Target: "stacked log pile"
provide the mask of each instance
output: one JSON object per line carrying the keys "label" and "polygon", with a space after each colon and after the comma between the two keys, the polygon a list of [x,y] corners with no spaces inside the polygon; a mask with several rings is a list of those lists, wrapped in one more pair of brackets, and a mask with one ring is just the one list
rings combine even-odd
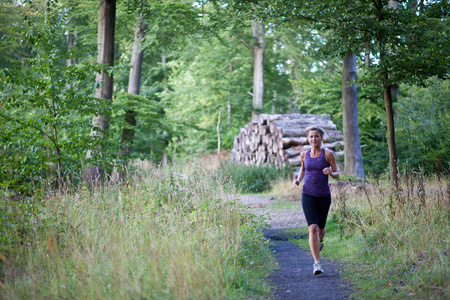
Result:
{"label": "stacked log pile", "polygon": [[276,115],[260,114],[257,119],[250,122],[243,128],[240,129],[240,133],[234,137],[234,147],[231,151],[231,158],[232,162],[248,165],[275,165],[280,168],[288,164],[296,166],[300,166],[300,152],[311,148],[306,135],[305,129],[310,126],[319,126],[325,130],[324,142],[322,146],[336,152],[335,155],[342,155],[344,151],[338,151],[343,149],[343,135],[341,131],[337,130],[336,126],[331,120],[330,115],[298,114],[278,114]]}

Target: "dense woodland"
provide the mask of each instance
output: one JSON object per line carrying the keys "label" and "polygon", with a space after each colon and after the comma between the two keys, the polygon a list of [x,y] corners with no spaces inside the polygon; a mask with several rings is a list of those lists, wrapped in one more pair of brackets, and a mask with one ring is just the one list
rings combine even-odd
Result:
{"label": "dense woodland", "polygon": [[450,67],[450,1],[306,1],[298,0],[231,1],[76,0],[29,1],[5,0],[0,3],[0,179],[1,190],[30,194],[37,187],[56,187],[85,180],[121,180],[130,159],[139,158],[161,163],[198,154],[231,149],[240,129],[259,114],[329,114],[334,124],[355,141],[345,154],[362,157],[363,173],[347,172],[358,177],[385,174],[394,180],[397,169],[410,168],[431,173],[448,169],[450,160],[450,85],[448,80]]}

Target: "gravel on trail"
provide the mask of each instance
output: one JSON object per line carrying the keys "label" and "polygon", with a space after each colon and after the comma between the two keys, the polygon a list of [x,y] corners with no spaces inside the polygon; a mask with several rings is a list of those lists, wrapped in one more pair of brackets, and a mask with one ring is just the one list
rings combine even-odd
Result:
{"label": "gravel on trail", "polygon": [[264,236],[272,241],[269,246],[275,257],[279,268],[275,270],[269,275],[268,280],[272,287],[271,294],[268,299],[286,299],[290,300],[299,299],[348,299],[352,290],[350,284],[339,276],[339,264],[333,261],[321,258],[321,263],[325,273],[318,275],[313,275],[313,259],[309,249],[304,249],[290,242],[289,238],[301,238],[300,233],[295,233],[295,231],[286,231],[286,229],[298,228],[307,225],[306,220],[299,204],[297,209],[271,209],[270,204],[277,200],[270,198],[266,198],[249,195],[241,195],[240,198],[242,203],[247,206],[251,207],[253,212],[257,215],[264,215],[268,216],[267,222],[272,228],[263,230]]}

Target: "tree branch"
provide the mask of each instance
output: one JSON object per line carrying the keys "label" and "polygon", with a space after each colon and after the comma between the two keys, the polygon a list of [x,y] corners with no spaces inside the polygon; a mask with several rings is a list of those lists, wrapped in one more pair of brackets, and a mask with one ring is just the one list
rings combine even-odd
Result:
{"label": "tree branch", "polygon": [[41,129],[37,127],[30,124],[27,124],[17,119],[12,118],[3,114],[0,114],[0,116],[9,121],[16,122],[20,124],[25,127],[30,127],[36,130],[42,134],[49,139],[56,148],[56,149],[53,148],[49,146],[45,146],[56,152],[60,150],[59,149],[55,142],[53,138],[44,131]]}
{"label": "tree branch", "polygon": [[372,1],[375,6],[377,10],[380,10],[381,8],[377,2],[376,0],[372,0]]}
{"label": "tree branch", "polygon": [[253,49],[251,45],[247,42],[239,35],[238,36],[238,37],[244,44],[246,46],[251,50],[253,51]]}

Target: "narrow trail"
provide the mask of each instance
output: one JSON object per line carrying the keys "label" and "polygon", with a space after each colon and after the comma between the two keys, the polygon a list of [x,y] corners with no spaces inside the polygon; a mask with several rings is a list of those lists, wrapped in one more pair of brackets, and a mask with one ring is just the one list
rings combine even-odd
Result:
{"label": "narrow trail", "polygon": [[270,239],[271,243],[270,248],[274,253],[279,269],[274,270],[268,279],[272,287],[270,300],[283,299],[348,299],[351,292],[350,284],[339,277],[339,265],[332,261],[321,258],[321,262],[324,269],[324,274],[313,276],[313,259],[310,253],[309,249],[304,249],[290,242],[288,238],[302,238],[299,234],[291,231],[286,232],[286,229],[297,228],[304,226],[307,224],[303,214],[300,209],[271,209],[267,206],[273,202],[270,198],[264,198],[246,195],[241,195],[241,199],[244,205],[250,206],[257,215],[265,214],[269,216],[267,222],[272,227],[263,231],[266,238]]}

